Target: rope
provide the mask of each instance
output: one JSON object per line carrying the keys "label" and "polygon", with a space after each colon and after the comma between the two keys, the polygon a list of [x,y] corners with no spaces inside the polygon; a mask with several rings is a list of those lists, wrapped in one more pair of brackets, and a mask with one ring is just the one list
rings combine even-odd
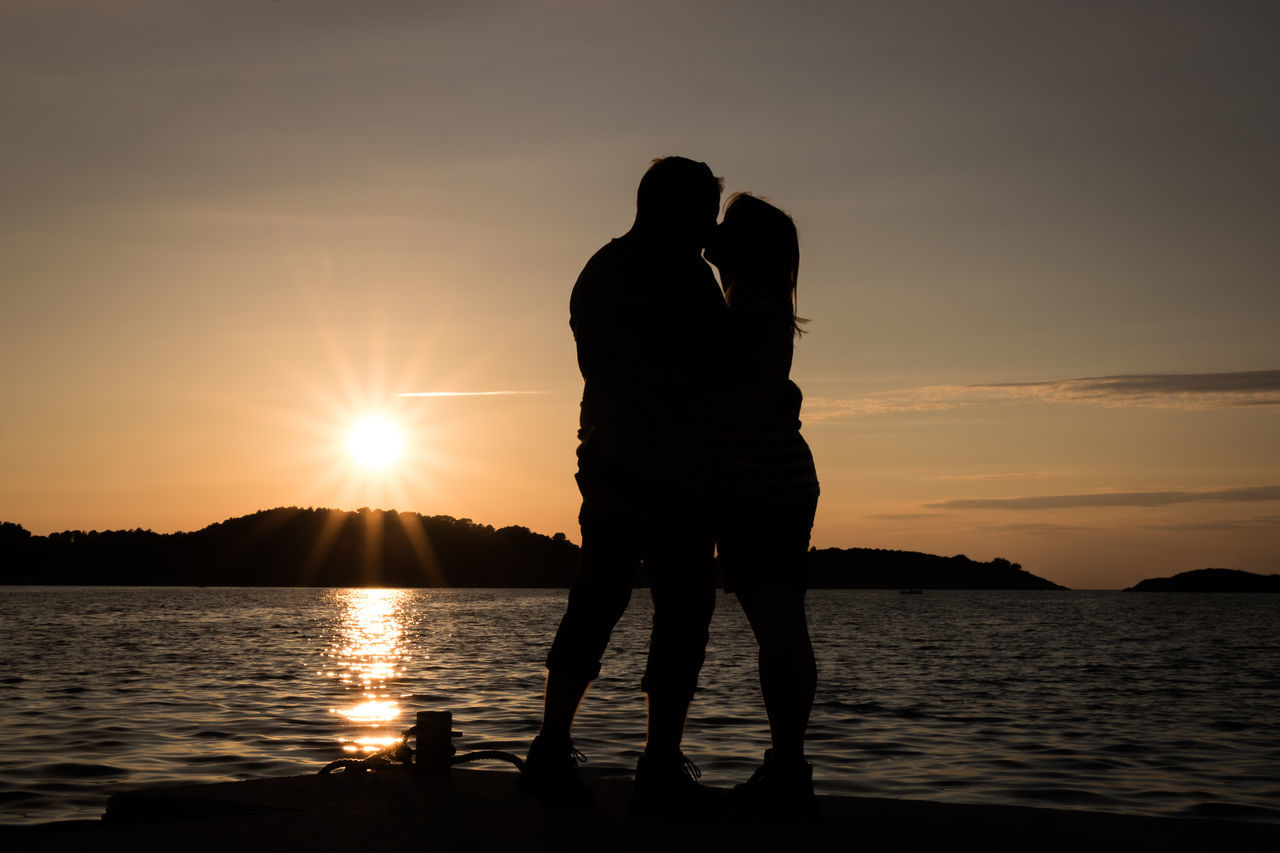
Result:
{"label": "rope", "polygon": [[354,771],[362,773],[366,771],[380,769],[397,764],[407,764],[412,754],[412,748],[407,744],[407,736],[401,742],[378,752],[361,759],[341,759],[331,762],[319,771],[318,775],[330,775],[334,770],[342,769],[344,773]]}
{"label": "rope", "polygon": [[497,750],[480,750],[453,757],[450,761],[451,765],[483,760],[499,760],[511,763],[518,769],[523,770],[524,762],[521,758],[511,753]]}
{"label": "rope", "polygon": [[[317,775],[329,775],[336,770],[341,770],[345,773],[383,769],[398,764],[406,764],[410,762],[413,750],[406,741],[412,729],[407,732],[401,742],[364,758],[358,759],[353,758],[336,760],[328,764],[319,771]],[[512,753],[496,750],[480,750],[450,757],[448,764],[454,765],[484,760],[501,760],[512,764],[518,769],[523,770],[524,761]]]}

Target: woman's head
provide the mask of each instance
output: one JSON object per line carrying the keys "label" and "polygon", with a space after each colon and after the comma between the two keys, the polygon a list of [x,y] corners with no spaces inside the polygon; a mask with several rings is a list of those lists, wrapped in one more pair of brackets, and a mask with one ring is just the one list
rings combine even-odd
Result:
{"label": "woman's head", "polygon": [[757,293],[771,299],[786,300],[795,305],[799,260],[798,234],[794,222],[789,215],[760,198],[748,193],[736,193],[729,199],[712,247],[708,248],[707,257],[720,271],[722,280],[732,300],[733,291]]}

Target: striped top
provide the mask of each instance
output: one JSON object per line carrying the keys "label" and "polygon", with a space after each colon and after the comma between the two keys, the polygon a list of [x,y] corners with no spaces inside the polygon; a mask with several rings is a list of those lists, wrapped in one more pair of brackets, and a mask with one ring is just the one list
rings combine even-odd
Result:
{"label": "striped top", "polygon": [[723,493],[730,498],[738,494],[773,503],[791,504],[813,500],[820,493],[812,452],[800,432],[801,391],[789,377],[793,348],[793,316],[789,303],[771,304],[753,293],[735,300],[731,292],[726,358],[722,361],[724,391],[718,405],[714,431],[717,471]]}
{"label": "striped top", "polygon": [[698,251],[672,252],[662,245],[631,232],[601,248],[588,262],[574,285],[570,302],[570,321],[584,383],[580,415],[580,464],[589,443],[592,456],[607,460],[609,464],[678,486],[705,487],[709,481],[707,400],[718,385],[716,346],[728,313],[719,284]]}

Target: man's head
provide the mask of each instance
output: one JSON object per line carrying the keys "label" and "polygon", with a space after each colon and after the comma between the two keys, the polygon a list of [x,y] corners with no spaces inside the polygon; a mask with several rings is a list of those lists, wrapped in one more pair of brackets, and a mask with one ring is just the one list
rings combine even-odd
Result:
{"label": "man's head", "polygon": [[642,178],[637,193],[636,229],[694,249],[705,246],[716,225],[723,183],[705,163],[676,156],[655,159]]}

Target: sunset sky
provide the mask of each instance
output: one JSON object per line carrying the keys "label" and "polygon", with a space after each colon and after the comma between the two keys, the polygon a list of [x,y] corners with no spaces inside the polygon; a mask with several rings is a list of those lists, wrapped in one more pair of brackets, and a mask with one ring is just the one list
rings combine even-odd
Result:
{"label": "sunset sky", "polygon": [[[1104,589],[1205,566],[1280,572],[1280,56],[1275,2],[538,2],[32,2],[0,1],[0,394],[0,517],[40,534],[71,528],[185,530],[272,506],[386,507],[577,536],[573,451],[580,384],[568,322],[568,293],[587,256],[631,225],[636,182],[653,157],[676,153],[707,161],[732,191],[754,190],[793,213],[801,233],[800,312],[811,319],[794,365],[823,490],[813,543],[1007,558],[1066,586]],[[356,464],[346,441],[356,422],[379,413],[404,430],[404,458],[373,471]]]}

